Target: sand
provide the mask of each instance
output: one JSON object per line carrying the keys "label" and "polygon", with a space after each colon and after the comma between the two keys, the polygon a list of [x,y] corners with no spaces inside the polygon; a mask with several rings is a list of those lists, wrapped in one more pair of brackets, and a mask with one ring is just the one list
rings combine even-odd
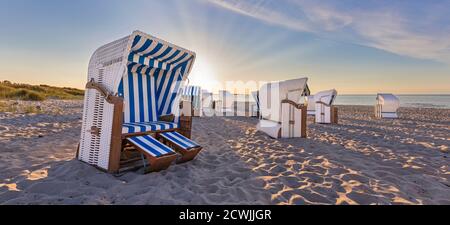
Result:
{"label": "sand", "polygon": [[[39,103],[42,110],[40,114],[12,113],[0,113],[0,204],[450,204],[449,146],[450,142],[450,110],[401,108],[399,120],[373,119],[372,107],[356,106],[339,106],[340,125],[325,125],[315,124],[309,119],[307,139],[282,139],[276,140],[256,131],[255,126],[257,122],[256,118],[231,117],[193,118],[193,139],[205,147],[196,160],[180,165],[172,165],[168,170],[143,175],[138,171],[116,176],[104,173],[74,158],[80,133],[82,101],[54,101]],[[37,104],[23,102],[19,104]]]}

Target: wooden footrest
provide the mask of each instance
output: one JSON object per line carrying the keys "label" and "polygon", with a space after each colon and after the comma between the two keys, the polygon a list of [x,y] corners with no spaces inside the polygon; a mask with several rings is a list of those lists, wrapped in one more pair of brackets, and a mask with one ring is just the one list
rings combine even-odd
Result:
{"label": "wooden footrest", "polygon": [[182,155],[182,156],[178,161],[177,159],[177,163],[181,163],[189,161],[195,158],[197,154],[201,151],[202,147],[198,144],[190,139],[182,135],[177,132],[163,132],[165,133],[160,133],[159,135],[166,144],[172,147]]}
{"label": "wooden footrest", "polygon": [[176,152],[169,147],[160,142],[150,135],[143,136],[136,136],[125,139],[130,143],[139,151],[144,154],[148,162],[148,165],[144,165],[146,168],[147,172],[151,172],[163,170],[168,168],[173,161],[177,158]]}

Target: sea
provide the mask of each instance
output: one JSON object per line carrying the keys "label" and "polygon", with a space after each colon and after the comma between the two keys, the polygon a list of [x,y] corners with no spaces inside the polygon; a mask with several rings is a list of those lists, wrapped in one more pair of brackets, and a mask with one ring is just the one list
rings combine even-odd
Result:
{"label": "sea", "polygon": [[[450,95],[397,95],[400,101],[400,106],[403,107],[428,108],[439,108],[450,109]],[[376,100],[376,95],[338,95],[335,104],[338,105],[374,105]]]}
{"label": "sea", "polygon": [[[400,101],[401,107],[429,108],[450,109],[450,95],[397,95]],[[338,95],[335,102],[335,105],[361,105],[370,106],[375,104],[376,99],[376,95]],[[244,102],[248,101],[251,102],[255,102],[252,96],[241,94],[236,95],[236,101],[240,102]],[[214,95],[215,99],[217,99],[217,95]]]}

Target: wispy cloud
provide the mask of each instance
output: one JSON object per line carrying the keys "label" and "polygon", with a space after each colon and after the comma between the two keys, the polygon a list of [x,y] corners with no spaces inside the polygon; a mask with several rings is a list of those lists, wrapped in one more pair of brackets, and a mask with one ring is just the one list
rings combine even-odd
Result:
{"label": "wispy cloud", "polygon": [[224,8],[265,22],[273,25],[282,26],[297,31],[314,33],[318,36],[339,41],[343,41],[376,48],[397,54],[422,59],[429,59],[442,62],[450,63],[450,1],[403,1],[399,2],[365,1],[319,1],[297,0],[248,0],[244,1],[236,0],[207,0],[210,2]]}

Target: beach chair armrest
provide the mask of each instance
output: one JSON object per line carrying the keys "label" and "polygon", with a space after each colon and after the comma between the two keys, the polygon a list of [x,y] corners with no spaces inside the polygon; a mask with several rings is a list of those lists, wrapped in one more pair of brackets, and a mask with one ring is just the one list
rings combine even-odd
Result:
{"label": "beach chair armrest", "polygon": [[294,101],[287,99],[285,99],[281,101],[282,104],[285,103],[289,104],[294,106],[295,108],[300,109],[303,107],[305,107],[305,105],[303,104],[299,104],[294,102]]}
{"label": "beach chair armrest", "polygon": [[85,87],[88,89],[94,89],[100,92],[100,93],[105,99],[108,103],[113,104],[121,103],[123,102],[123,98],[116,96],[115,96],[111,93],[101,84],[94,81],[94,79],[92,79],[88,82],[87,82]]}
{"label": "beach chair armrest", "polygon": [[317,104],[321,104],[327,106],[327,107],[331,107],[333,105],[329,104],[328,104],[324,102],[320,101],[316,101],[315,103]]}
{"label": "beach chair armrest", "polygon": [[160,121],[169,122],[173,122],[175,118],[174,114],[170,114],[168,115],[163,115],[159,116],[158,120]]}

